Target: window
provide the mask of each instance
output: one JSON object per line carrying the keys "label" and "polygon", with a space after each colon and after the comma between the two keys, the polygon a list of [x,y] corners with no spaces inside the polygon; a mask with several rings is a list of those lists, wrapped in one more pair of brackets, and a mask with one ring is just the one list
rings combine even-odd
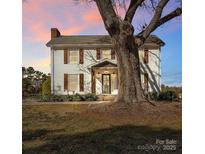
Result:
{"label": "window", "polygon": [[71,50],[73,51],[69,51],[69,53],[68,60],[70,64],[77,64],[79,60],[78,57],[78,50]]}
{"label": "window", "polygon": [[68,76],[68,90],[71,91],[77,91],[78,89],[78,75],[70,74]]}
{"label": "window", "polygon": [[111,59],[111,50],[102,50],[102,59],[108,58],[106,59]]}

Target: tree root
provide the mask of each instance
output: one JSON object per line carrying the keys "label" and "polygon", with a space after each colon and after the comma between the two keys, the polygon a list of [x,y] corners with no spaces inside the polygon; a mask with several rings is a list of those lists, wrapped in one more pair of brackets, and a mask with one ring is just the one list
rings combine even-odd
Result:
{"label": "tree root", "polygon": [[116,99],[111,103],[113,104],[123,104],[127,106],[130,106],[131,104],[144,103],[142,102],[149,103],[151,105],[156,107],[157,105],[153,102],[149,100],[149,99],[144,96],[143,95],[144,99],[138,102],[134,103],[133,102],[131,103],[129,102],[127,103],[122,100],[123,101],[120,101]]}
{"label": "tree root", "polygon": [[155,104],[147,98],[145,97],[146,102],[150,103],[151,105],[156,107],[156,104]]}

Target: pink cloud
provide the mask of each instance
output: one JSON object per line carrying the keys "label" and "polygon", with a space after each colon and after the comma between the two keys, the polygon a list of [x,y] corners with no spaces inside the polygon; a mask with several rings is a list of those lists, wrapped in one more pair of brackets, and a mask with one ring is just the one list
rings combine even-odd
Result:
{"label": "pink cloud", "polygon": [[82,30],[83,32],[84,27],[77,26],[73,25],[75,26],[71,26],[65,29],[63,29],[61,33],[64,35],[74,35],[80,33]]}
{"label": "pink cloud", "polygon": [[50,56],[48,56],[48,57],[36,59],[31,60],[30,62],[23,65],[24,67],[28,67],[31,66],[38,70],[42,70],[43,69],[51,67],[50,66]]}
{"label": "pink cloud", "polygon": [[36,1],[30,0],[32,1],[30,1],[23,3],[23,28],[25,28],[26,32],[23,36],[25,38],[29,40],[30,41],[38,42],[42,42],[44,43],[48,41],[50,37],[49,29],[48,29],[46,25],[47,21],[51,22],[56,25],[57,21],[57,20],[50,15],[44,8],[44,6],[42,2],[42,0]]}
{"label": "pink cloud", "polygon": [[100,15],[97,11],[98,10],[91,10],[89,11],[85,14],[83,16],[84,21],[87,22],[101,22],[102,19]]}
{"label": "pink cloud", "polygon": [[[73,35],[78,34],[86,30],[96,28],[103,25],[100,15],[97,9],[95,8],[90,8],[86,9],[82,6],[77,5],[75,6],[73,0],[72,2],[65,0],[58,0],[60,1],[53,0],[39,0],[37,1],[31,0],[24,3],[23,4],[23,28],[25,28],[25,32],[23,36],[25,40],[26,39],[31,42],[37,42],[46,43],[50,38],[50,29],[51,27],[55,27],[59,28],[59,29],[63,35]],[[67,10],[71,4],[73,4],[72,5],[71,9]],[[81,12],[78,11],[79,7],[81,10]],[[65,6],[68,5],[68,7]]]}
{"label": "pink cloud", "polygon": [[33,39],[38,42],[44,42],[48,41],[50,37],[50,33],[49,32],[41,23],[36,23],[38,24],[34,24],[30,25],[30,31],[31,31],[33,35]]}

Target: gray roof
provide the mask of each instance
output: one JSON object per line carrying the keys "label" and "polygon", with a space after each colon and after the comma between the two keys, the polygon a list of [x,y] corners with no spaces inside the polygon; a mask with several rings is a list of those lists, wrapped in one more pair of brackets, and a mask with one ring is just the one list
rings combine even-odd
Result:
{"label": "gray roof", "polygon": [[[71,46],[76,47],[81,45],[84,46],[95,46],[99,45],[106,46],[110,46],[111,44],[111,37],[108,35],[77,35],[65,36],[61,35],[60,37],[54,38],[49,41],[49,42],[45,45],[49,47],[54,46]],[[155,43],[160,46],[163,46],[165,44],[161,39],[154,35],[150,35],[152,36],[149,36],[145,43]]]}
{"label": "gray roof", "polygon": [[97,62],[92,64],[89,66],[87,66],[91,68],[92,67],[97,67],[103,65],[111,64],[111,65],[116,67],[117,66],[116,61],[113,61],[109,59],[102,59],[98,61]]}

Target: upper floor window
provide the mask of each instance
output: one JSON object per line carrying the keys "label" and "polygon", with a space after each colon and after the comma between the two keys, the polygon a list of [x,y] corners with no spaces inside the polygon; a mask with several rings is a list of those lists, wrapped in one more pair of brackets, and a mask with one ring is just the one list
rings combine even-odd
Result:
{"label": "upper floor window", "polygon": [[77,64],[79,62],[78,55],[78,51],[76,50],[77,51],[73,50],[71,51],[69,51],[68,55],[69,54],[68,58],[68,62],[71,64]]}
{"label": "upper floor window", "polygon": [[103,59],[107,58],[105,59],[111,59],[111,50],[101,50],[101,54],[102,54],[101,58]]}

